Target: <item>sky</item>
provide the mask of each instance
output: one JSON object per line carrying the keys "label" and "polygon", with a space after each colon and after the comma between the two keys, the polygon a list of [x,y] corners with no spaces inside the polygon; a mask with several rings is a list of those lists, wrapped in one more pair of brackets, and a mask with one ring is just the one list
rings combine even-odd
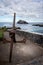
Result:
{"label": "sky", "polygon": [[13,21],[14,11],[16,14],[16,21],[21,20],[19,19],[26,20],[28,22],[43,22],[43,0],[0,0],[0,22],[12,22]]}

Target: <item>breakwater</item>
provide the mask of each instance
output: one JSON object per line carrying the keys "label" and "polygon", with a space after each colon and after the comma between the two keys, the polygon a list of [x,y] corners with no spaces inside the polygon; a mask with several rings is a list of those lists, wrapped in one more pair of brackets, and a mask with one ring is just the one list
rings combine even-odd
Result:
{"label": "breakwater", "polygon": [[21,35],[19,36],[24,36],[25,38],[30,40],[35,43],[42,44],[43,42],[43,34],[40,33],[39,35],[39,33],[29,32],[24,31],[20,30],[16,30],[17,32],[17,34]]}

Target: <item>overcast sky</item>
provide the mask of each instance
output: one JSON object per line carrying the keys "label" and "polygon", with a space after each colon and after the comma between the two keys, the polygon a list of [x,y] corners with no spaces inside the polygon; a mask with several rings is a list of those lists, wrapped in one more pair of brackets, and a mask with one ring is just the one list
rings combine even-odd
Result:
{"label": "overcast sky", "polygon": [[17,17],[16,20],[22,19],[27,21],[30,22],[43,22],[43,0],[0,0],[0,22],[6,22],[4,21],[9,22],[11,22],[13,19],[14,12],[16,12],[17,16],[16,14]]}

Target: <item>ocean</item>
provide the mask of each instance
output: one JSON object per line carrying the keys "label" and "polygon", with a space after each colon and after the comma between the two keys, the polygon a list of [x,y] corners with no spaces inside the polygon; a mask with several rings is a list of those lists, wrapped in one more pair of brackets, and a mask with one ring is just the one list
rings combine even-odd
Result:
{"label": "ocean", "polygon": [[[20,29],[27,32],[30,32],[41,33],[43,34],[43,27],[35,26],[34,26],[31,24],[17,24],[16,22],[15,26],[22,28]],[[13,25],[13,23],[11,22],[0,22],[0,27],[6,26],[7,27],[12,27]]]}

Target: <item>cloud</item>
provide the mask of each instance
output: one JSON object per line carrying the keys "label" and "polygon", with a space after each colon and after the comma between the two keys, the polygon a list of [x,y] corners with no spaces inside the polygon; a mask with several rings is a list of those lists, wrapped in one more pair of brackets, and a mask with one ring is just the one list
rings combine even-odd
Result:
{"label": "cloud", "polygon": [[25,17],[26,19],[26,17],[31,18],[35,19],[33,18],[40,19],[38,18],[43,19],[43,0],[0,0],[0,17],[1,15],[5,16],[3,15],[8,15],[13,16],[13,13],[16,12],[17,14],[17,16]]}

